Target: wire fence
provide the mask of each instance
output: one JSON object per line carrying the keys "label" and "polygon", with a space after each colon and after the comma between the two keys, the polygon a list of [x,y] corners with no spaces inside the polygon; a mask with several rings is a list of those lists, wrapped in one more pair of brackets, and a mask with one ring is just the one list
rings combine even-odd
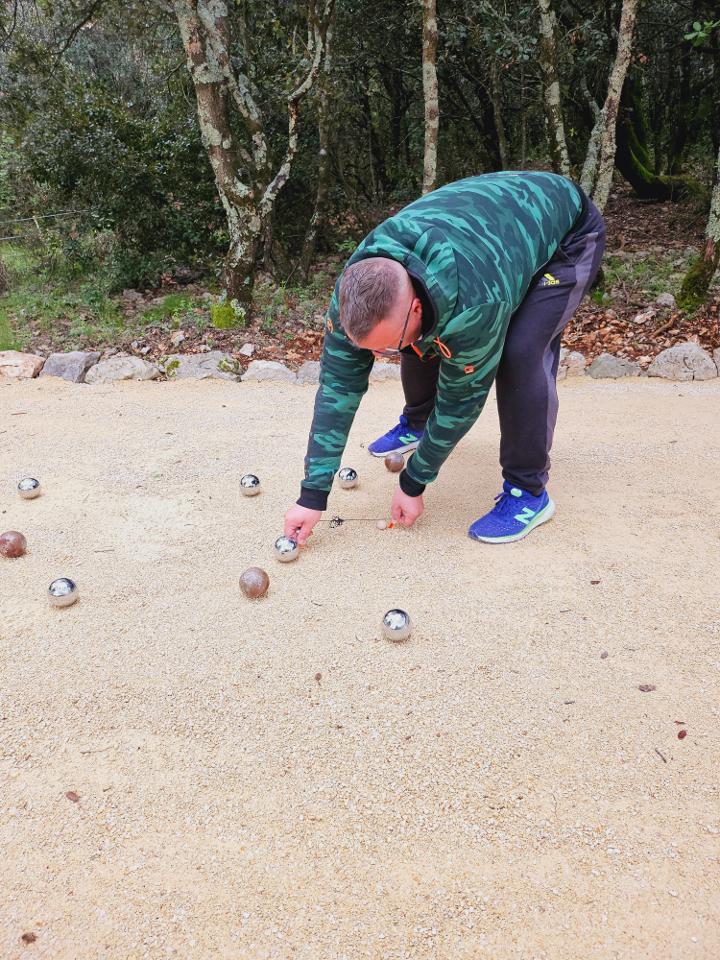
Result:
{"label": "wire fence", "polygon": [[42,239],[42,233],[40,221],[47,220],[52,220],[65,219],[72,216],[88,212],[84,210],[76,210],[72,209],[58,211],[46,214],[38,214],[0,221],[0,230],[4,227],[14,224],[25,223],[34,223],[37,231],[14,234],[9,234],[5,236],[0,236],[0,242],[19,240],[36,239]]}

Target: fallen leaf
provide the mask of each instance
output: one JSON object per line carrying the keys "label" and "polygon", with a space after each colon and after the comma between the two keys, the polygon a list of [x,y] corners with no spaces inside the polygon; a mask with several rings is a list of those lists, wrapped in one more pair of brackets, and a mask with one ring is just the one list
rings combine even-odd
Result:
{"label": "fallen leaf", "polygon": [[592,585],[596,585],[600,583],[602,581],[598,580],[591,580],[590,583]]}
{"label": "fallen leaf", "polygon": [[78,794],[74,791],[68,791],[65,795],[67,799],[73,802],[78,802],[80,798]]}
{"label": "fallen leaf", "polygon": [[31,932],[27,932],[22,934],[21,939],[26,944],[30,944],[36,941],[37,938],[35,933]]}
{"label": "fallen leaf", "polygon": [[682,740],[683,739],[687,736],[687,730],[683,729],[679,731],[678,732],[677,737]]}
{"label": "fallen leaf", "polygon": [[647,683],[639,685],[638,689],[642,692],[651,692],[656,690],[656,686],[653,684],[648,684]]}

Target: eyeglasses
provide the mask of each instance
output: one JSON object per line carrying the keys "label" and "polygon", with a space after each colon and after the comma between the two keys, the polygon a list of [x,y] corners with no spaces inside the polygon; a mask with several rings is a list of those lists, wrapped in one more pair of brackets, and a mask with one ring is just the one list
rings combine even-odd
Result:
{"label": "eyeglasses", "polygon": [[374,350],[372,351],[375,356],[386,357],[395,357],[400,354],[409,321],[410,314],[412,311],[415,300],[415,296],[413,296],[404,324],[400,340],[397,348],[388,348],[381,350]]}

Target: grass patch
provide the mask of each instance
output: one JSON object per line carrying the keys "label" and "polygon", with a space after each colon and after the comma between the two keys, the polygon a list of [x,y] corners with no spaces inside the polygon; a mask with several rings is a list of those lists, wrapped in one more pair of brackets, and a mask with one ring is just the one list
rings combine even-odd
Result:
{"label": "grass patch", "polygon": [[601,286],[594,290],[591,297],[594,302],[603,305],[611,305],[615,298],[626,291],[650,302],[662,293],[668,292],[677,297],[687,268],[687,264],[677,265],[677,253],[669,257],[647,255],[643,256],[621,256],[610,254],[606,255],[603,260],[604,280]]}

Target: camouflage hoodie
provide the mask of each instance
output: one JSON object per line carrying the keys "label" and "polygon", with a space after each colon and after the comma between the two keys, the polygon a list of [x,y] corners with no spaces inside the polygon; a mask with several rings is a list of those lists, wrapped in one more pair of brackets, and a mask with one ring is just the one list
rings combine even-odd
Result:
{"label": "camouflage hoodie", "polygon": [[[448,455],[479,417],[500,362],[507,325],[539,270],[549,262],[584,207],[584,195],[569,179],[543,172],[502,172],[472,177],[445,186],[418,199],[376,227],[361,243],[346,265],[368,257],[386,256],[402,263],[415,283],[424,287],[434,312],[432,325],[412,347],[422,356],[440,353],[441,361],[435,406],[418,447],[400,477],[401,486],[408,494],[417,495],[435,478]],[[298,504],[316,509],[325,509],[329,492],[359,403],[367,387],[374,354],[352,344],[342,330],[339,314],[339,277],[328,310],[320,377],[305,463],[305,475]]]}

